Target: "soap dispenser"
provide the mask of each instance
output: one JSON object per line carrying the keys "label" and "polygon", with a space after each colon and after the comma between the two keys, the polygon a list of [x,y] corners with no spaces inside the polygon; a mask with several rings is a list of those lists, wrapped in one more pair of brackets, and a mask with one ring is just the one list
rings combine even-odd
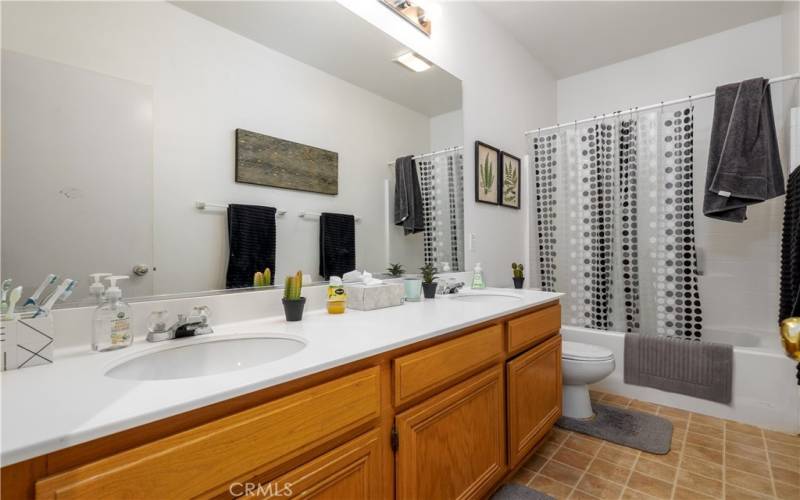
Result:
{"label": "soap dispenser", "polygon": [[108,276],[109,286],[106,290],[104,302],[96,308],[93,318],[93,332],[92,349],[96,351],[110,351],[131,346],[133,339],[131,306],[122,301],[122,293],[116,281],[128,279],[128,276]]}
{"label": "soap dispenser", "polygon": [[104,302],[105,287],[101,280],[104,278],[112,276],[112,273],[94,273],[89,275],[93,280],[89,287],[89,294],[95,298],[95,303],[99,305]]}
{"label": "soap dispenser", "polygon": [[473,273],[471,288],[474,289],[482,289],[486,288],[484,277],[481,265],[480,263],[476,263]]}

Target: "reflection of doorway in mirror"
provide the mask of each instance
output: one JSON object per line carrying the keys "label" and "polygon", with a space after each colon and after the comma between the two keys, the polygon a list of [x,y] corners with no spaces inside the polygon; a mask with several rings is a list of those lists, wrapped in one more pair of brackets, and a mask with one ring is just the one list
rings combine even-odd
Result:
{"label": "reflection of doorway in mirror", "polygon": [[48,273],[79,280],[79,285],[70,297],[70,303],[88,298],[88,274],[100,272],[131,276],[123,288],[125,298],[153,295],[154,272],[134,275],[135,265],[153,265],[153,90],[149,86],[75,67],[5,50],[2,54],[3,125],[2,178],[2,266],[4,276],[25,287],[24,296],[28,296]]}

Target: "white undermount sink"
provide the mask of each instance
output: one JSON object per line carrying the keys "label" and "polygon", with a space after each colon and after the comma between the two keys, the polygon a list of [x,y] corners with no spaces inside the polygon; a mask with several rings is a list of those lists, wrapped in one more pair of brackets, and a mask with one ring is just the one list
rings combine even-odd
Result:
{"label": "white undermount sink", "polygon": [[481,303],[495,303],[512,302],[521,300],[521,296],[511,293],[491,291],[465,291],[453,295],[452,298],[459,301]]}
{"label": "white undermount sink", "polygon": [[109,369],[105,375],[112,378],[131,380],[159,380],[188,378],[212,375],[241,370],[285,358],[305,348],[306,344],[298,339],[282,337],[253,335],[230,338],[209,339],[190,344],[180,345],[182,340],[166,341],[178,343],[173,347],[143,354],[127,360]]}

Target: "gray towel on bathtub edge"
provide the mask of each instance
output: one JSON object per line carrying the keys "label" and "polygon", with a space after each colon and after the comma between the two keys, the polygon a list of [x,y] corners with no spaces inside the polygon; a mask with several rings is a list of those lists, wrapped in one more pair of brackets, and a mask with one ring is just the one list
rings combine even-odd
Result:
{"label": "gray towel on bathtub edge", "polygon": [[624,383],[650,387],[682,394],[730,405],[732,398],[733,356],[733,345],[695,341],[679,337],[632,334],[626,334],[624,353]]}

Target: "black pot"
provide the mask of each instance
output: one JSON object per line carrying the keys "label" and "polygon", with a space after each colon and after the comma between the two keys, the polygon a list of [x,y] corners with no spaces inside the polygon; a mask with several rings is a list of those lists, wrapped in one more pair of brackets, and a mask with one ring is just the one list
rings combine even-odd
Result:
{"label": "black pot", "polygon": [[431,299],[435,298],[437,288],[438,284],[435,282],[427,283],[423,282],[422,284],[424,297],[427,299]]}
{"label": "black pot", "polygon": [[524,279],[526,278],[522,277],[513,277],[514,287],[517,289],[522,289],[523,287]]}
{"label": "black pot", "polygon": [[282,299],[285,315],[287,321],[298,321],[302,320],[303,312],[306,301],[306,297],[302,297],[298,300],[288,300],[284,298]]}

